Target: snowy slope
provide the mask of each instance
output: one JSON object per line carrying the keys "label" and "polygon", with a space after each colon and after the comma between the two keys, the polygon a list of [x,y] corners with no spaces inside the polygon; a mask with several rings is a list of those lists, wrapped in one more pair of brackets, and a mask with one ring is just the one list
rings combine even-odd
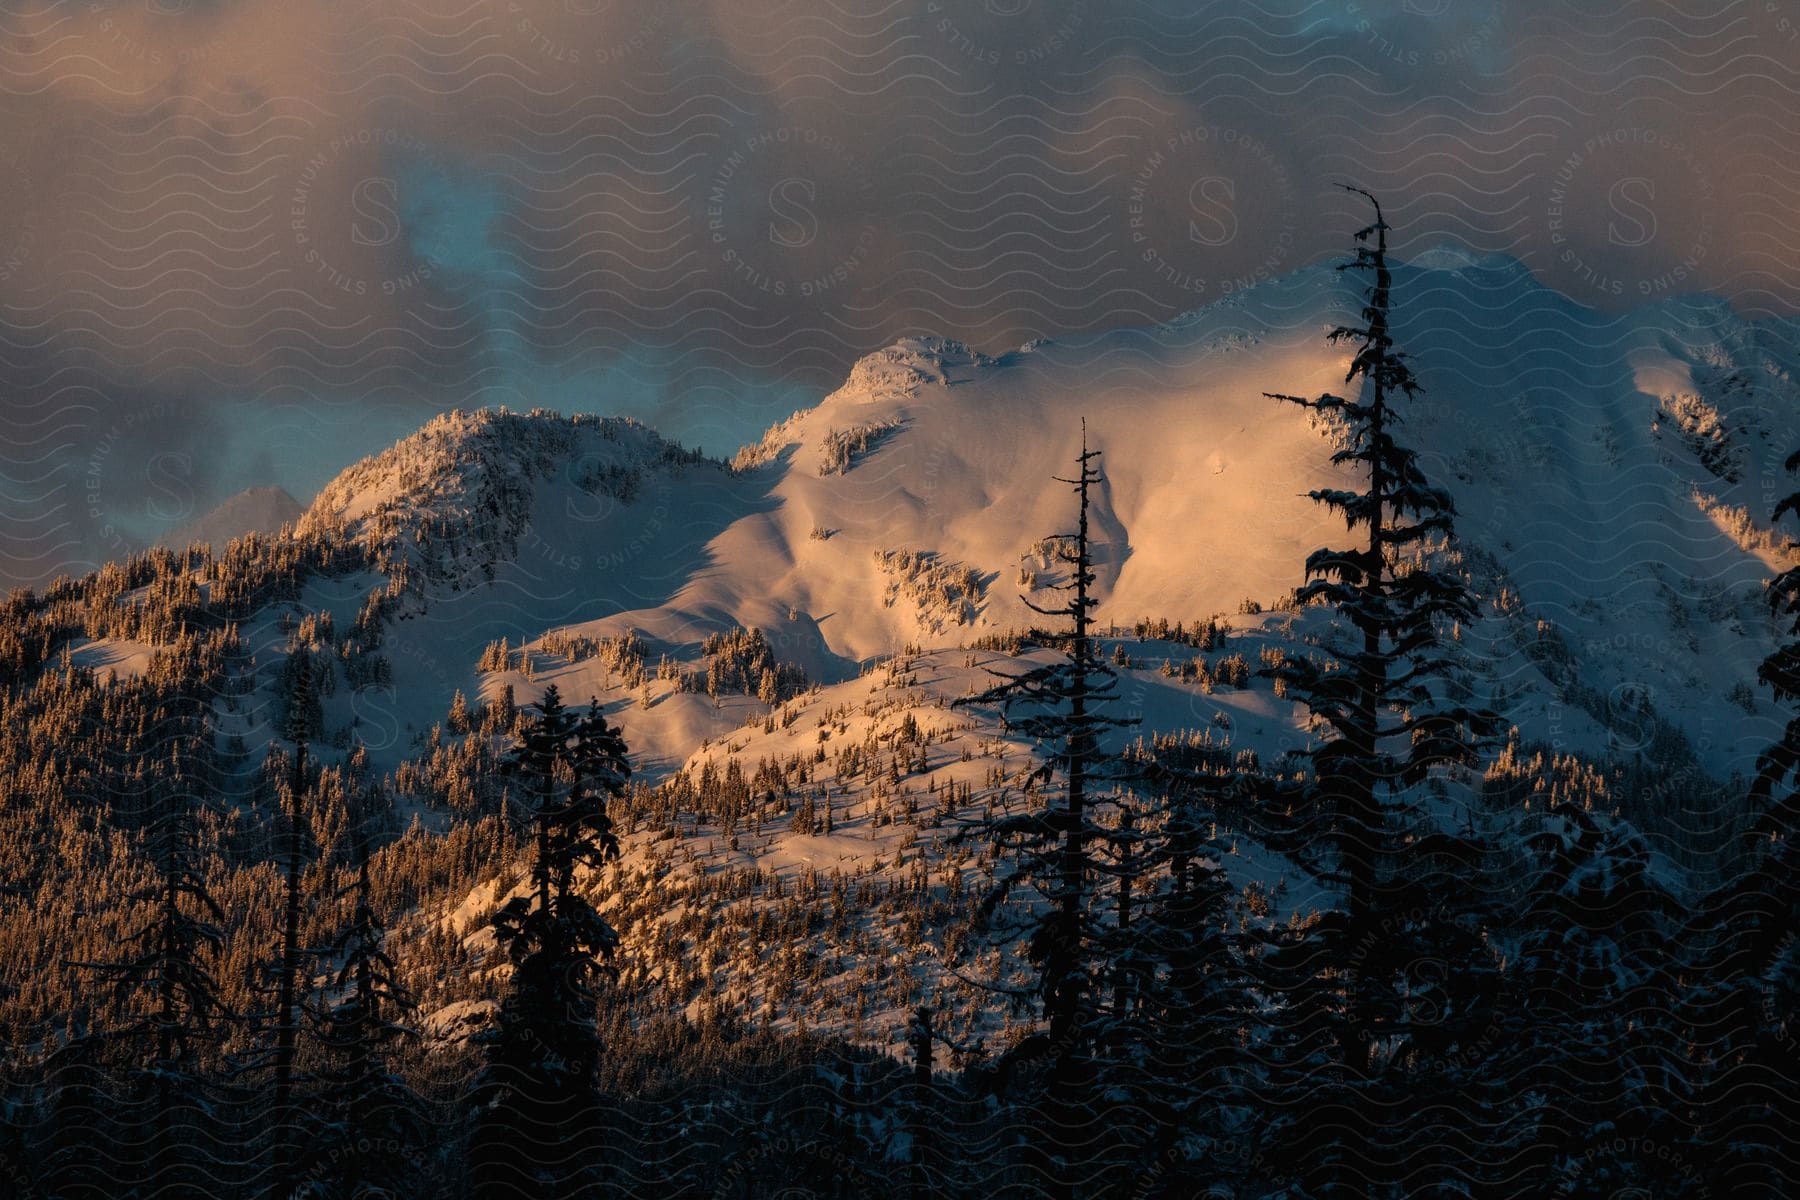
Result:
{"label": "snowy slope", "polygon": [[[628,825],[620,862],[592,884],[596,900],[622,935],[624,984],[660,983],[695,1016],[702,1004],[725,1004],[778,1029],[831,1029],[859,1042],[899,1048],[905,1017],[922,1003],[938,1009],[941,1026],[963,1041],[986,1037],[998,1046],[1019,1029],[1018,1017],[975,981],[1019,986],[1025,977],[1012,957],[985,949],[945,958],[974,901],[990,887],[1001,864],[955,835],[995,800],[995,779],[1013,780],[1030,761],[1034,749],[992,711],[947,703],[989,685],[994,670],[1018,670],[1023,660],[988,651],[944,650],[902,654],[859,676],[753,712],[699,744],[679,768],[673,822]],[[1261,685],[1216,688],[1164,674],[1160,664],[1257,652],[1281,639],[1257,628],[1212,653],[1133,638],[1107,639],[1134,660],[1121,668],[1121,714],[1141,720],[1145,729],[1201,729],[1221,743],[1273,755],[1291,744],[1295,712]],[[1256,887],[1290,911],[1321,904],[1323,894],[1307,875],[1237,830],[1222,827],[1223,865],[1237,887]],[[447,929],[485,957],[493,948],[485,917],[530,883],[517,873],[502,885],[482,884],[451,911],[421,914],[408,934]],[[694,799],[688,785],[735,770],[756,783],[745,796],[759,817],[728,823]],[[431,1018],[441,1037],[466,1037],[492,1006],[462,1001]],[[760,917],[754,938],[743,935],[748,913]],[[934,896],[921,919],[920,893]]]}
{"label": "snowy slope", "polygon": [[[279,664],[307,627],[337,643],[324,703],[327,745],[363,744],[403,808],[444,818],[397,777],[461,737],[444,730],[458,691],[473,705],[532,701],[550,681],[575,703],[598,697],[624,730],[640,777],[654,785],[784,762],[787,782],[755,792],[756,821],[730,829],[697,810],[631,831],[624,860],[596,890],[624,935],[627,975],[661,980],[681,1003],[731,1001],[778,1024],[828,1024],[860,1040],[889,1041],[912,1004],[937,1003],[965,1034],[1005,1036],[1006,1015],[931,959],[994,864],[951,844],[946,788],[984,789],[1030,753],[991,713],[947,706],[1016,664],[991,648],[1035,621],[1020,595],[1058,578],[1043,538],[1069,529],[1073,499],[1063,484],[1085,433],[1107,472],[1093,512],[1108,654],[1122,661],[1120,714],[1142,719],[1141,734],[1199,739],[1276,764],[1318,736],[1302,712],[1255,669],[1320,637],[1332,614],[1286,606],[1309,552],[1344,535],[1306,493],[1335,484],[1333,430],[1264,392],[1315,394],[1340,385],[1348,359],[1325,335],[1357,312],[1356,283],[1324,265],[1255,287],[1167,325],[1036,343],[994,358],[939,337],[910,338],[861,360],[840,388],[725,462],[705,459],[628,420],[503,412],[451,413],[331,482],[299,522],[299,536],[355,541],[373,568],[320,577],[240,626],[259,688],[217,721],[258,759],[273,723]],[[1405,435],[1458,505],[1461,555],[1484,615],[1461,635],[1461,689],[1506,714],[1523,739],[1682,784],[1612,799],[1665,849],[1715,836],[1723,813],[1686,809],[1694,778],[1743,772],[1776,733],[1776,714],[1752,681],[1774,634],[1761,589],[1791,553],[1766,527],[1787,452],[1800,444],[1800,327],[1746,322],[1709,298],[1678,298],[1622,316],[1604,316],[1538,286],[1518,264],[1445,248],[1398,272],[1397,334],[1427,392],[1406,406]],[[722,661],[706,639],[750,628],[791,676],[773,705],[757,686],[703,686]],[[1234,879],[1271,897],[1276,915],[1317,902],[1304,873],[1229,828]],[[411,914],[411,932],[440,925],[482,952],[488,915],[519,880],[488,880],[448,910]],[[1230,635],[1205,651],[1131,631],[1143,619],[1195,624],[1217,614]],[[347,671],[358,621],[378,624],[382,681],[354,687]],[[141,670],[151,648],[98,641],[72,652],[99,669]],[[806,913],[849,893],[857,914],[820,943]],[[755,945],[717,919],[723,905],[770,914]],[[940,897],[937,932],[910,920],[919,888]],[[444,1021],[465,1032],[485,1008],[464,995]],[[1003,976],[1009,964],[991,957],[958,968]]]}
{"label": "snowy slope", "polygon": [[[1331,432],[1264,391],[1315,394],[1340,383],[1347,356],[1323,335],[1355,313],[1355,282],[1322,265],[1251,289],[1163,327],[1037,343],[994,359],[942,338],[911,338],[860,361],[844,386],[739,454],[734,469],[695,459],[631,422],[516,414],[455,414],[343,475],[319,496],[305,522],[398,546],[419,595],[392,647],[394,694],[357,702],[395,728],[439,720],[454,689],[490,695],[510,681],[523,702],[551,677],[576,698],[616,687],[604,666],[542,658],[532,681],[516,671],[476,676],[475,659],[489,641],[532,642],[550,630],[598,638],[636,629],[691,665],[701,637],[737,624],[762,628],[781,657],[828,683],[906,645],[951,646],[1028,621],[1020,584],[1049,578],[1039,539],[1068,527],[1071,498],[1060,484],[1086,425],[1108,471],[1094,517],[1102,548],[1102,619],[1194,619],[1275,601],[1298,583],[1305,554],[1343,535],[1305,493],[1332,482]],[[1773,713],[1749,688],[1770,632],[1759,589],[1786,552],[1765,530],[1782,458],[1799,440],[1794,326],[1744,323],[1720,301],[1679,298],[1620,317],[1602,315],[1538,286],[1517,263],[1444,248],[1398,274],[1398,332],[1427,391],[1408,407],[1407,432],[1433,478],[1457,497],[1462,535],[1493,618],[1468,641],[1492,698],[1535,737],[1594,754],[1641,751],[1650,736],[1643,705],[1680,732],[1711,773],[1744,770],[1773,732]],[[625,712],[626,729],[656,769],[672,769],[700,739],[742,718],[691,694]]]}

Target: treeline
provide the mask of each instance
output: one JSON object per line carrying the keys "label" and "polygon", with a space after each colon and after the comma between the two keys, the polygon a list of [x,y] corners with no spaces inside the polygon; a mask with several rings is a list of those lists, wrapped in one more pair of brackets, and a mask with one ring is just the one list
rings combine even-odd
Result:
{"label": "treeline", "polygon": [[[1166,673],[1225,688],[1267,677],[1312,720],[1314,748],[1272,763],[1232,745],[1227,727],[1140,737],[1117,704],[1122,651],[1103,651],[1088,512],[1103,460],[1085,437],[1071,477],[1075,521],[1036,549],[1056,584],[1033,593],[1042,626],[978,643],[1024,659],[943,713],[920,710],[853,740],[849,710],[825,711],[811,745],[741,763],[733,742],[654,789],[633,778],[628,747],[597,704],[569,710],[553,686],[534,704],[457,702],[399,773],[376,781],[359,750],[324,755],[318,692],[380,622],[342,633],[314,614],[285,627],[277,746],[257,762],[211,724],[244,697],[240,634],[212,605],[205,555],[135,561],[117,578],[15,599],[17,674],[0,694],[1,1014],[0,1179],[22,1196],[1044,1195],[1066,1197],[1785,1196],[1797,1175],[1783,1100],[1792,1087],[1800,909],[1793,844],[1800,716],[1758,764],[1744,837],[1724,875],[1695,896],[1625,819],[1613,774],[1523,745],[1474,694],[1456,635],[1482,614],[1455,543],[1454,510],[1399,434],[1419,387],[1391,333],[1387,226],[1378,206],[1347,267],[1370,281],[1358,321],[1331,334],[1351,346],[1350,396],[1293,397],[1339,430],[1338,460],[1360,482],[1313,493],[1346,522],[1349,545],[1311,554],[1290,611],[1325,618],[1305,652],[1190,659]],[[141,674],[107,684],[72,663],[46,670],[82,618],[141,605],[181,612]],[[711,638],[689,689],[762,695],[765,734],[790,727],[802,677],[784,673],[758,632]],[[769,830],[823,838],[851,820],[895,833],[876,865],[846,872],[739,865],[734,853]],[[641,687],[646,648],[629,636],[489,648],[483,670],[529,669],[530,653],[596,657]],[[1778,702],[1800,701],[1800,569],[1779,576],[1769,595],[1791,635],[1760,672]],[[998,750],[975,788],[971,708],[994,714],[1039,752],[1021,763]],[[274,593],[344,564],[319,547],[257,576]],[[1138,636],[1222,652],[1222,625],[1139,624]],[[851,1039],[809,1032],[806,1014],[853,1009]],[[986,1039],[958,1022],[975,999],[1008,1021]],[[912,648],[886,668],[892,688],[913,686]],[[860,1047],[904,1027],[902,1059]]]}

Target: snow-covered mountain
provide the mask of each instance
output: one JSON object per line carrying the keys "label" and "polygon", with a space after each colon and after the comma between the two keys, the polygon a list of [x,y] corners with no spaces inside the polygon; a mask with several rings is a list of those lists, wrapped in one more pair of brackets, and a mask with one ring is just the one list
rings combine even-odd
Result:
{"label": "snow-covered mountain", "polygon": [[274,533],[299,519],[306,508],[288,492],[279,486],[246,488],[162,537],[161,541],[168,546],[185,546],[196,541],[222,547],[232,539],[250,533]]}
{"label": "snow-covered mountain", "polygon": [[[1108,474],[1097,508],[1103,619],[1193,621],[1223,612],[1246,629],[1271,619],[1238,615],[1247,600],[1268,609],[1299,582],[1306,553],[1343,535],[1305,493],[1333,482],[1332,432],[1264,392],[1315,394],[1340,384],[1348,358],[1324,334],[1354,313],[1355,283],[1322,265],[1255,288],[1161,327],[1032,344],[993,359],[938,337],[910,338],[861,360],[840,389],[770,431],[727,470],[626,421],[487,412],[446,416],[327,486],[302,523],[396,546],[410,559],[420,601],[407,609],[417,653],[392,652],[396,702],[425,720],[443,712],[453,691],[559,683],[566,695],[609,694],[608,667],[540,655],[533,676],[474,670],[487,643],[533,644],[546,633],[600,639],[633,629],[675,658],[693,658],[703,637],[738,625],[762,629],[778,657],[831,684],[906,646],[950,647],[1029,622],[1019,594],[1050,576],[1042,541],[1070,520],[1065,476],[1086,427]],[[1405,434],[1458,503],[1460,531],[1492,617],[1469,641],[1491,696],[1530,738],[1593,754],[1641,751],[1651,712],[1682,734],[1711,774],[1743,770],[1774,732],[1774,717],[1751,685],[1770,636],[1760,588],[1786,552],[1766,525],[1784,457],[1800,440],[1795,327],[1742,321],[1716,299],[1674,298],[1622,317],[1604,316],[1537,285],[1518,263],[1442,249],[1402,270],[1396,288],[1398,335],[1427,391],[1408,406]],[[673,766],[732,715],[690,695],[623,718],[654,761]]]}
{"label": "snow-covered mountain", "polygon": [[[637,827],[604,902],[624,936],[627,977],[656,978],[692,1003],[729,998],[778,1022],[826,1023],[860,1040],[890,1041],[911,1004],[945,1004],[966,1032],[1000,1019],[928,965],[939,944],[916,921],[916,887],[968,896],[994,867],[948,841],[956,807],[1032,753],[992,712],[947,707],[1006,667],[1008,633],[1036,622],[1022,597],[1058,579],[1046,539],[1070,527],[1069,473],[1085,434],[1107,474],[1092,517],[1100,551],[1100,615],[1137,730],[1279,759],[1317,736],[1306,715],[1256,669],[1315,640],[1332,614],[1287,603],[1308,552],[1346,536],[1307,492],[1336,484],[1335,431],[1265,392],[1312,395],[1341,385],[1348,354],[1325,339],[1361,305],[1357,282],[1323,265],[1256,287],[1161,327],[1034,343],[994,358],[940,337],[912,337],[857,362],[844,385],[725,462],[703,458],[626,419],[456,411],[338,476],[306,511],[294,536],[360,546],[363,570],[318,576],[241,628],[260,668],[279,664],[297,640],[337,640],[340,682],[324,698],[327,742],[364,745],[395,796],[431,820],[458,806],[456,755],[487,753],[471,710],[533,700],[551,681],[574,703],[598,697],[623,728],[641,779],[671,785],[674,809],[725,779],[759,815],[730,825],[695,809]],[[1636,768],[1657,787],[1612,800],[1667,844],[1705,842],[1730,814],[1684,808],[1713,781],[1743,772],[1777,733],[1777,714],[1753,681],[1774,636],[1762,586],[1791,553],[1766,522],[1800,437],[1800,325],[1746,322],[1716,299],[1671,298],[1622,317],[1603,315],[1537,285],[1517,262],[1439,249],[1397,273],[1397,335],[1426,391],[1405,405],[1404,436],[1459,507],[1460,559],[1482,601],[1482,620],[1460,632],[1463,688],[1517,725],[1519,743]],[[451,930],[478,954],[488,945],[485,918],[518,880],[495,879],[446,910],[412,913],[407,930]],[[1230,866],[1241,885],[1307,904],[1305,874],[1245,839]],[[819,951],[805,913],[782,898],[854,888],[861,919]],[[278,673],[258,669],[262,700],[217,715],[221,733],[267,742]],[[99,640],[76,650],[81,661],[139,670],[149,647]],[[762,905],[758,945],[733,941],[719,905]],[[439,1015],[444,1029],[480,1011],[463,1000]],[[1160,620],[1211,636],[1165,637]]]}

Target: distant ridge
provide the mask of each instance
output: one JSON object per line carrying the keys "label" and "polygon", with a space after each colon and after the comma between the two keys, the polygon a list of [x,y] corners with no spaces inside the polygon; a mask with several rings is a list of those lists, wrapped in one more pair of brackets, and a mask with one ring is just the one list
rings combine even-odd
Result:
{"label": "distant ridge", "polygon": [[228,498],[207,512],[176,528],[159,539],[162,544],[177,548],[202,541],[221,548],[232,539],[252,532],[272,534],[297,521],[305,513],[305,506],[283,488],[276,486],[261,486],[247,489]]}

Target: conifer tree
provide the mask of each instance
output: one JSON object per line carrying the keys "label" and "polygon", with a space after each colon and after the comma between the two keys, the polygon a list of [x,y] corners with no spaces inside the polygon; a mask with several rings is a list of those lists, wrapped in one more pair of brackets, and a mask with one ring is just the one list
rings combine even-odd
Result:
{"label": "conifer tree", "polygon": [[[1716,1192],[1744,1196],[1775,1196],[1788,1184],[1800,1147],[1781,1097],[1792,1090],[1800,999],[1800,848],[1800,714],[1791,711],[1800,699],[1800,567],[1789,567],[1770,581],[1766,597],[1787,638],[1759,664],[1758,679],[1791,712],[1779,738],[1760,755],[1749,793],[1749,827],[1730,876],[1703,901],[1686,934],[1699,951],[1688,987],[1682,987],[1690,1039],[1705,1050],[1698,1068],[1694,1100],[1700,1119],[1699,1152],[1709,1154]],[[1780,499],[1771,515],[1774,523],[1800,516],[1800,491]],[[1800,471],[1800,452],[1784,464],[1789,472]]]}
{"label": "conifer tree", "polygon": [[1677,925],[1677,901],[1655,878],[1647,845],[1629,825],[1573,802],[1551,799],[1530,845],[1535,869],[1515,930],[1518,985],[1495,1030],[1510,1053],[1488,1066],[1520,1095],[1528,1150],[1512,1162],[1518,1178],[1540,1194],[1574,1194],[1580,1187],[1615,1195],[1641,1189],[1672,1197],[1691,1195],[1694,1180],[1625,1146],[1674,1146],[1684,1135],[1666,1119],[1681,1106],[1669,1085],[1679,1042],[1670,1003],[1674,969],[1668,932]]}
{"label": "conifer tree", "polygon": [[294,746],[284,804],[282,862],[283,893],[280,948],[276,965],[274,1026],[275,1040],[272,1056],[273,1094],[270,1118],[275,1154],[274,1186],[283,1193],[292,1190],[293,1129],[296,1113],[293,1104],[297,1042],[301,1013],[299,989],[305,954],[300,944],[304,871],[303,799],[307,792],[309,740],[318,723],[319,705],[311,651],[303,646],[292,651],[289,674],[290,688],[283,731]]}
{"label": "conifer tree", "polygon": [[457,689],[453,696],[447,719],[447,726],[452,733],[464,734],[469,732],[471,725],[469,706],[466,698],[461,690]]}
{"label": "conifer tree", "polygon": [[609,931],[592,908],[573,891],[577,869],[597,870],[619,857],[619,845],[608,810],[609,800],[627,795],[632,773],[622,732],[607,722],[598,700],[591,697],[587,709],[574,722],[573,738],[568,749],[570,771],[574,779],[560,808],[552,813],[554,821],[550,852],[557,869],[554,900],[556,914],[575,944],[599,946],[607,942]]}
{"label": "conifer tree", "polygon": [[[1392,1187],[1402,1137],[1389,1125],[1419,1111],[1422,1082],[1409,1076],[1466,1049],[1457,1038],[1474,1036],[1497,992],[1495,961],[1486,945],[1480,875],[1490,862],[1482,831],[1473,820],[1451,833],[1423,805],[1419,785],[1441,768],[1472,765],[1499,725],[1494,714],[1443,699],[1443,682],[1456,672],[1440,631],[1451,622],[1474,622],[1478,607],[1464,580],[1435,555],[1453,536],[1454,502],[1425,478],[1416,453],[1399,443],[1400,402],[1422,390],[1392,335],[1388,225],[1374,196],[1349,187],[1371,203],[1375,220],[1356,234],[1356,256],[1338,268],[1370,277],[1358,324],[1334,329],[1327,340],[1356,345],[1345,381],[1360,387],[1353,397],[1269,395],[1306,408],[1336,425],[1343,443],[1331,461],[1364,477],[1360,490],[1320,487],[1309,494],[1365,535],[1360,545],[1311,553],[1297,602],[1328,605],[1349,630],[1323,640],[1324,656],[1293,657],[1270,671],[1325,726],[1326,740],[1310,754],[1313,773],[1297,803],[1305,817],[1288,847],[1343,893],[1342,910],[1318,916],[1272,958],[1273,981],[1287,997],[1286,1064],[1299,1086],[1342,1120],[1295,1119],[1286,1128],[1298,1141],[1292,1158],[1315,1165],[1318,1194],[1368,1194]],[[1318,1072],[1322,1061],[1333,1065],[1323,1078],[1347,1090],[1328,1100]],[[1413,1161],[1415,1188],[1430,1165]]]}
{"label": "conifer tree", "polygon": [[[64,1043],[45,1059],[43,1074],[46,1094],[36,1151],[39,1161],[37,1175],[44,1193],[54,1197],[84,1200],[104,1198],[125,1170],[137,1170],[148,1176],[140,1163],[123,1163],[115,1147],[120,1139],[109,1136],[118,1127],[103,1120],[103,1115],[118,1110],[118,1088],[111,1083],[104,1036],[93,1034],[77,1024],[64,1030]],[[97,1144],[106,1141],[105,1151]]]}
{"label": "conifer tree", "polygon": [[935,1035],[932,1025],[933,1011],[928,1006],[917,1007],[907,1022],[906,1036],[913,1070],[903,1100],[907,1140],[907,1177],[906,1194],[909,1200],[922,1200],[931,1193],[928,1144],[932,1136],[931,1122],[933,1113],[933,1050]]}
{"label": "conifer tree", "polygon": [[306,1155],[299,1194],[322,1200],[408,1192],[434,1148],[430,1146],[419,1098],[391,1067],[390,1056],[401,1044],[418,1036],[410,1023],[418,1009],[384,947],[386,933],[375,911],[371,893],[367,839],[359,829],[355,837],[356,878],[339,897],[351,900],[351,915],[328,950],[338,967],[330,982],[337,999],[315,1015],[318,1042],[330,1062],[320,1074],[319,1106],[306,1118]]}
{"label": "conifer tree", "polygon": [[1174,1198],[1202,1194],[1207,1187],[1239,1186],[1242,1163],[1207,1157],[1187,1163],[1179,1147],[1196,1139],[1208,1145],[1246,1145],[1250,1136],[1238,1114],[1244,1112],[1243,1070],[1252,1051],[1243,1033],[1254,1012],[1231,887],[1222,867],[1228,851],[1216,841],[1204,791],[1191,783],[1183,792],[1164,792],[1161,828],[1141,837],[1141,854],[1161,869],[1139,869],[1121,876],[1121,882],[1140,881],[1139,913],[1118,931],[1115,973],[1125,980],[1130,1002],[1115,998],[1109,1076],[1143,1116],[1146,1137],[1135,1150],[1139,1164],[1158,1164],[1142,1195]]}
{"label": "conifer tree", "polygon": [[516,706],[513,685],[509,682],[503,686],[499,699],[484,711],[483,732],[503,735],[511,733],[516,714]]}
{"label": "conifer tree", "polygon": [[1315,551],[1306,562],[1308,581],[1295,595],[1299,604],[1328,603],[1353,631],[1326,646],[1333,661],[1293,657],[1272,672],[1328,727],[1330,737],[1312,756],[1325,823],[1319,831],[1336,852],[1353,919],[1373,908],[1380,874],[1392,856],[1397,833],[1417,813],[1397,795],[1441,766],[1475,764],[1480,746],[1498,727],[1493,714],[1442,701],[1431,687],[1454,669],[1442,651],[1440,628],[1447,621],[1472,622],[1478,615],[1475,601],[1461,578],[1429,561],[1433,544],[1453,537],[1454,501],[1424,478],[1415,453],[1397,443],[1395,398],[1412,398],[1421,391],[1402,352],[1395,349],[1390,324],[1392,272],[1387,260],[1387,232],[1378,201],[1354,188],[1375,207],[1375,222],[1356,233],[1356,257],[1338,268],[1372,275],[1360,326],[1335,328],[1327,340],[1358,342],[1345,382],[1362,382],[1363,399],[1347,399],[1328,394],[1313,399],[1269,394],[1334,419],[1344,427],[1346,444],[1331,457],[1335,465],[1352,465],[1368,478],[1365,491],[1321,487],[1308,494],[1343,517],[1350,531],[1365,530],[1364,545]]}
{"label": "conifer tree", "polygon": [[592,1184],[601,1164],[591,1139],[595,1117],[595,1077],[601,1052],[596,989],[618,947],[618,935],[574,886],[578,869],[598,867],[619,855],[606,804],[626,790],[630,772],[623,740],[594,704],[578,719],[564,707],[555,684],[548,686],[509,761],[529,792],[536,852],[529,893],[509,901],[495,917],[495,932],[515,968],[495,1028],[485,1040],[488,1068],[480,1091],[482,1112],[475,1150],[476,1184],[483,1194],[508,1195],[523,1187],[540,1196],[568,1195]]}
{"label": "conifer tree", "polygon": [[148,1140],[130,1139],[148,1150],[141,1170],[150,1194],[174,1195],[189,1187],[203,1187],[206,1176],[197,1145],[182,1148],[181,1134],[194,1136],[204,1114],[205,1078],[201,1071],[201,1047],[219,1040],[222,1023],[229,1015],[208,960],[222,946],[224,913],[213,897],[201,862],[192,809],[194,802],[178,766],[170,782],[159,786],[155,818],[146,846],[157,868],[155,881],[130,899],[151,905],[150,919],[124,939],[125,957],[108,962],[86,964],[112,985],[116,998],[139,1014],[125,1025],[106,1034],[107,1040],[140,1046],[144,1055],[132,1067],[133,1092],[148,1100],[152,1113]]}
{"label": "conifer tree", "polygon": [[[1045,1086],[1045,1122],[1036,1147],[1051,1195],[1071,1195],[1080,1169],[1066,1153],[1092,1136],[1093,1111],[1083,1103],[1094,1083],[1097,1016],[1107,975],[1108,932],[1101,924],[1096,890],[1104,880],[1103,847],[1115,831],[1099,818],[1120,802],[1116,794],[1095,795],[1094,788],[1117,771],[1103,753],[1103,733],[1132,723],[1103,711],[1117,696],[1117,675],[1103,657],[1094,634],[1095,576],[1090,524],[1091,491],[1104,480],[1096,465],[1101,452],[1087,448],[1085,422],[1075,478],[1062,480],[1077,494],[1076,528],[1051,539],[1056,557],[1067,566],[1066,602],[1050,609],[1025,600],[1035,612],[1067,622],[1060,629],[1029,631],[1025,644],[1051,651],[1051,661],[1019,673],[957,704],[1001,706],[1009,722],[1044,752],[1044,762],[1025,771],[1027,807],[997,810],[991,818],[956,835],[959,840],[978,838],[993,844],[1003,865],[993,888],[981,901],[979,917],[993,941],[1021,947],[1035,972],[1034,985],[1013,997],[1034,1003],[1045,1028],[1025,1039],[998,1062],[994,1077],[1008,1080],[1029,1064],[1040,1069]],[[1061,786],[1055,794],[1039,792],[1061,774]]]}

